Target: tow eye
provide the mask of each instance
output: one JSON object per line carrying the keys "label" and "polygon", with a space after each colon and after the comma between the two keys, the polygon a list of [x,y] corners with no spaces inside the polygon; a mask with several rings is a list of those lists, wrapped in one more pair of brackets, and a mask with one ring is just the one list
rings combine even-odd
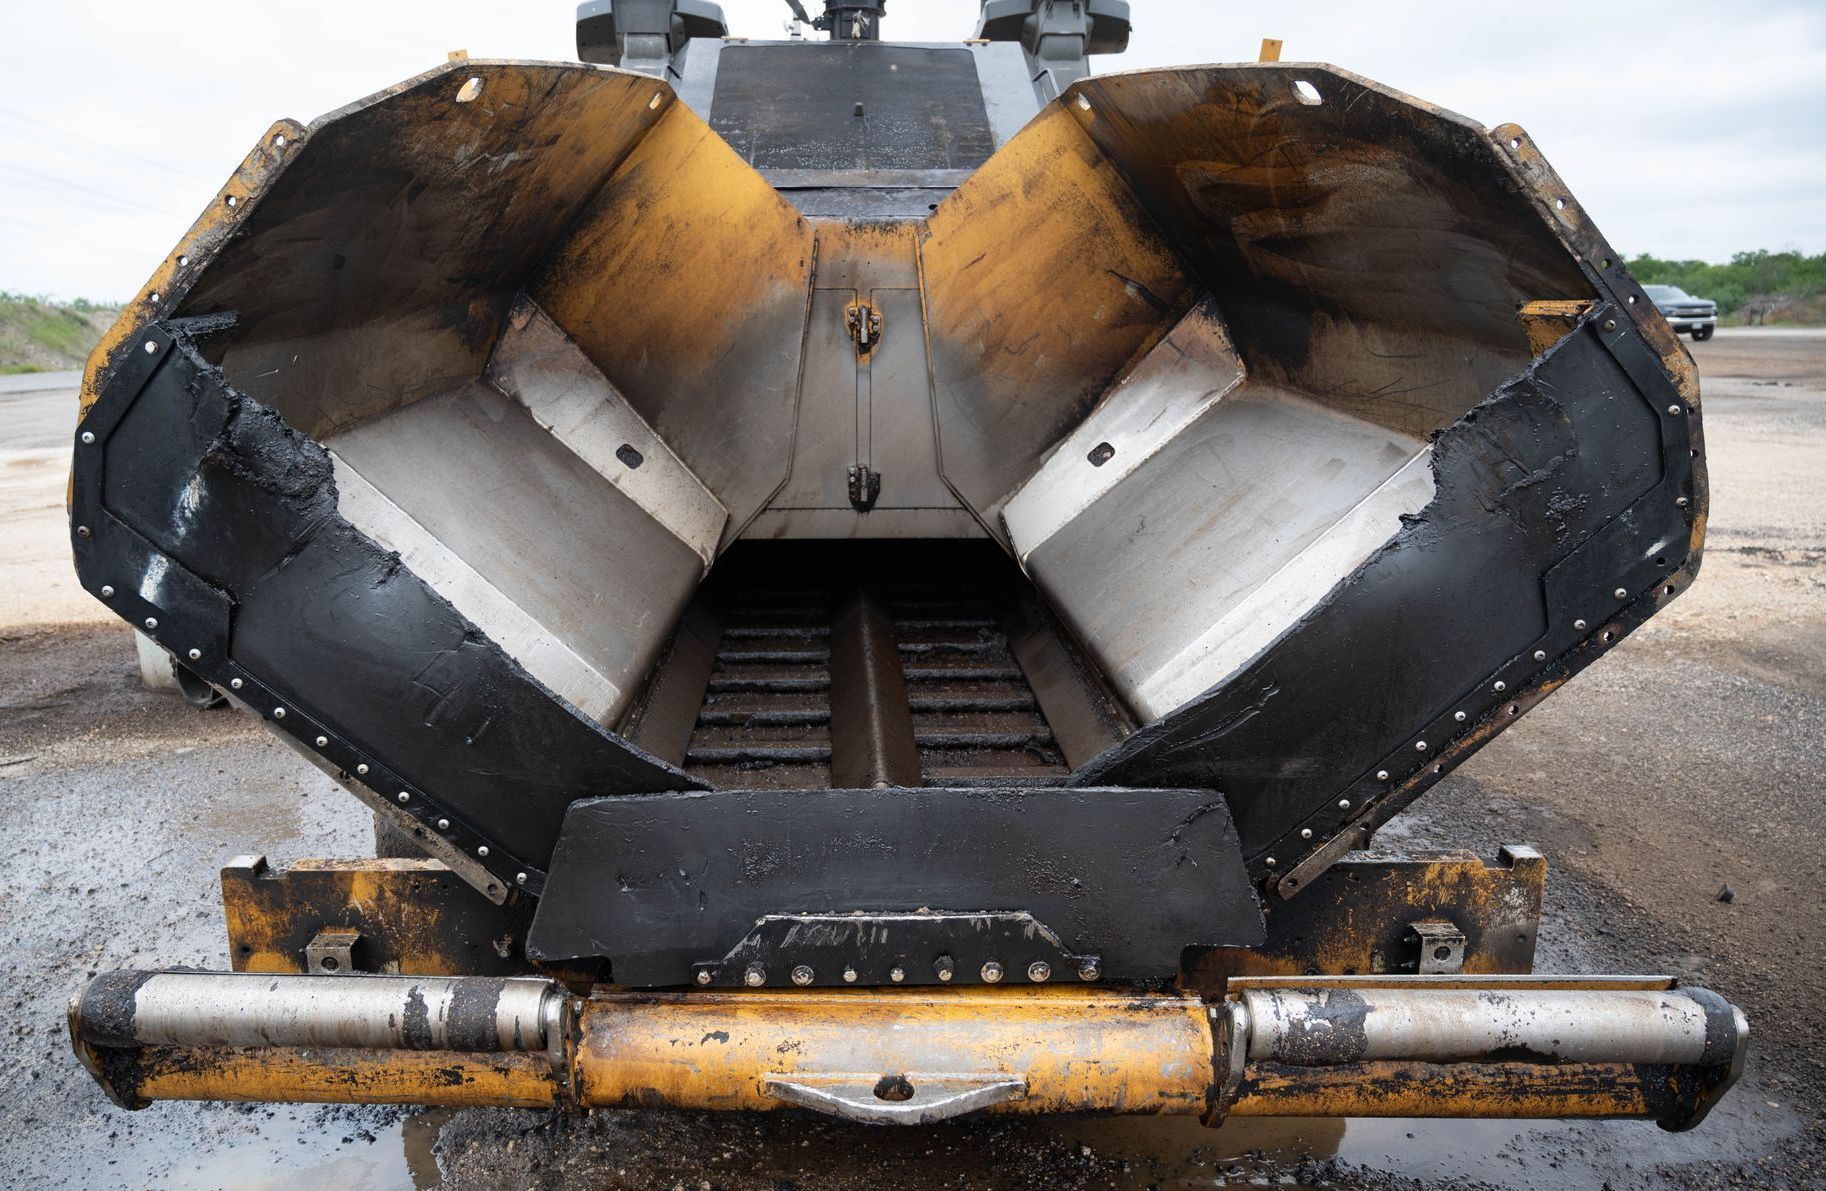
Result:
{"label": "tow eye", "polygon": [[890,1075],[872,1081],[866,1076],[769,1075],[764,1082],[766,1095],[784,1102],[861,1123],[915,1125],[932,1123],[1025,1097],[1028,1089],[1025,1079],[1004,1075]]}

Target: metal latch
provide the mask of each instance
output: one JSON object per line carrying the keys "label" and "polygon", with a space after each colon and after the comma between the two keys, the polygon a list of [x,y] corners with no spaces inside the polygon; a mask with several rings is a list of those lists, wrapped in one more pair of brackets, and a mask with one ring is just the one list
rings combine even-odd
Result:
{"label": "metal latch", "polygon": [[881,483],[881,476],[870,469],[866,464],[851,465],[847,470],[847,482],[849,499],[853,507],[860,512],[868,512],[873,508],[879,496]]}
{"label": "metal latch", "polygon": [[354,949],[361,939],[361,933],[355,929],[336,928],[320,930],[305,947],[306,971],[311,974],[346,975],[355,973]]}
{"label": "metal latch", "polygon": [[1449,920],[1422,920],[1410,923],[1410,929],[1417,938],[1419,946],[1418,975],[1456,974],[1463,971],[1467,936]]}
{"label": "metal latch", "polygon": [[859,301],[850,304],[846,309],[846,325],[860,355],[867,355],[879,340],[882,328],[882,317],[879,309],[867,302]]}

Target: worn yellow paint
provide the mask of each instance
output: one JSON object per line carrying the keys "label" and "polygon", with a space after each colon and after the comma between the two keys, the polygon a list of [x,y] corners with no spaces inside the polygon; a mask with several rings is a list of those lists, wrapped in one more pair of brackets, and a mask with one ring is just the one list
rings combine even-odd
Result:
{"label": "worn yellow paint", "polygon": [[1654,1084],[1666,1081],[1660,1069],[1614,1064],[1593,1064],[1370,1062],[1330,1067],[1300,1067],[1263,1063],[1249,1063],[1226,1116],[1398,1117],[1441,1118],[1639,1118],[1655,1116],[1654,1099],[1667,1095]]}
{"label": "worn yellow paint", "polygon": [[904,1075],[917,1085],[920,1074],[1011,1075],[1027,1080],[1027,1096],[999,1107],[1003,1111],[1033,1113],[1076,1111],[1195,1114],[1205,1112],[1212,1081],[1213,1040],[1203,1004],[1196,998],[1121,994],[1080,988],[842,991],[688,994],[665,998],[614,996],[584,1002],[574,1074],[576,1096],[584,1106],[662,1106],[746,1111],[782,1107],[762,1090],[767,1077]]}
{"label": "worn yellow paint", "polygon": [[267,1048],[245,1049],[150,1047],[140,1050],[129,1083],[114,1089],[123,1101],[194,1100],[325,1103],[389,1103],[452,1106],[550,1107],[557,1102],[558,1087],[544,1056],[523,1054],[475,1055],[431,1051]]}
{"label": "worn yellow paint", "polygon": [[1530,348],[1538,358],[1574,329],[1579,319],[1595,304],[1589,299],[1544,299],[1527,302],[1518,310],[1518,317],[1528,337]]}
{"label": "worn yellow paint", "polygon": [[1280,39],[1262,38],[1258,58],[1259,62],[1265,63],[1280,62],[1284,42]]}

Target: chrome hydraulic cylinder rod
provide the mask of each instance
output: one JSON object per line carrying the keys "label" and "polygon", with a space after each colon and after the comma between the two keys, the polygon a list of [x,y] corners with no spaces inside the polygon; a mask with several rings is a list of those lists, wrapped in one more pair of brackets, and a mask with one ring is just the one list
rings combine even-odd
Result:
{"label": "chrome hydraulic cylinder rod", "polygon": [[121,971],[99,975],[85,990],[76,1009],[86,1040],[101,1046],[174,1045],[196,1047],[331,1047],[471,1052],[542,1051],[546,1045],[548,1016],[562,1001],[550,981],[528,978],[385,976],[328,977],[260,974]]}

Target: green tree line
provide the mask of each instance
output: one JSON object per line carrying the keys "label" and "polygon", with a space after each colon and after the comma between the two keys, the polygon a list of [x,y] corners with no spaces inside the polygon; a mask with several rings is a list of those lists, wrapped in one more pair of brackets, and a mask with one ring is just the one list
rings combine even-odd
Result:
{"label": "green tree line", "polygon": [[1721,315],[1742,315],[1745,321],[1759,322],[1769,315],[1781,320],[1791,308],[1810,309],[1826,291],[1826,253],[1809,256],[1796,252],[1758,250],[1736,253],[1728,263],[1717,264],[1694,260],[1664,260],[1643,253],[1628,262],[1633,273],[1641,284],[1673,284],[1693,295],[1717,302]]}

